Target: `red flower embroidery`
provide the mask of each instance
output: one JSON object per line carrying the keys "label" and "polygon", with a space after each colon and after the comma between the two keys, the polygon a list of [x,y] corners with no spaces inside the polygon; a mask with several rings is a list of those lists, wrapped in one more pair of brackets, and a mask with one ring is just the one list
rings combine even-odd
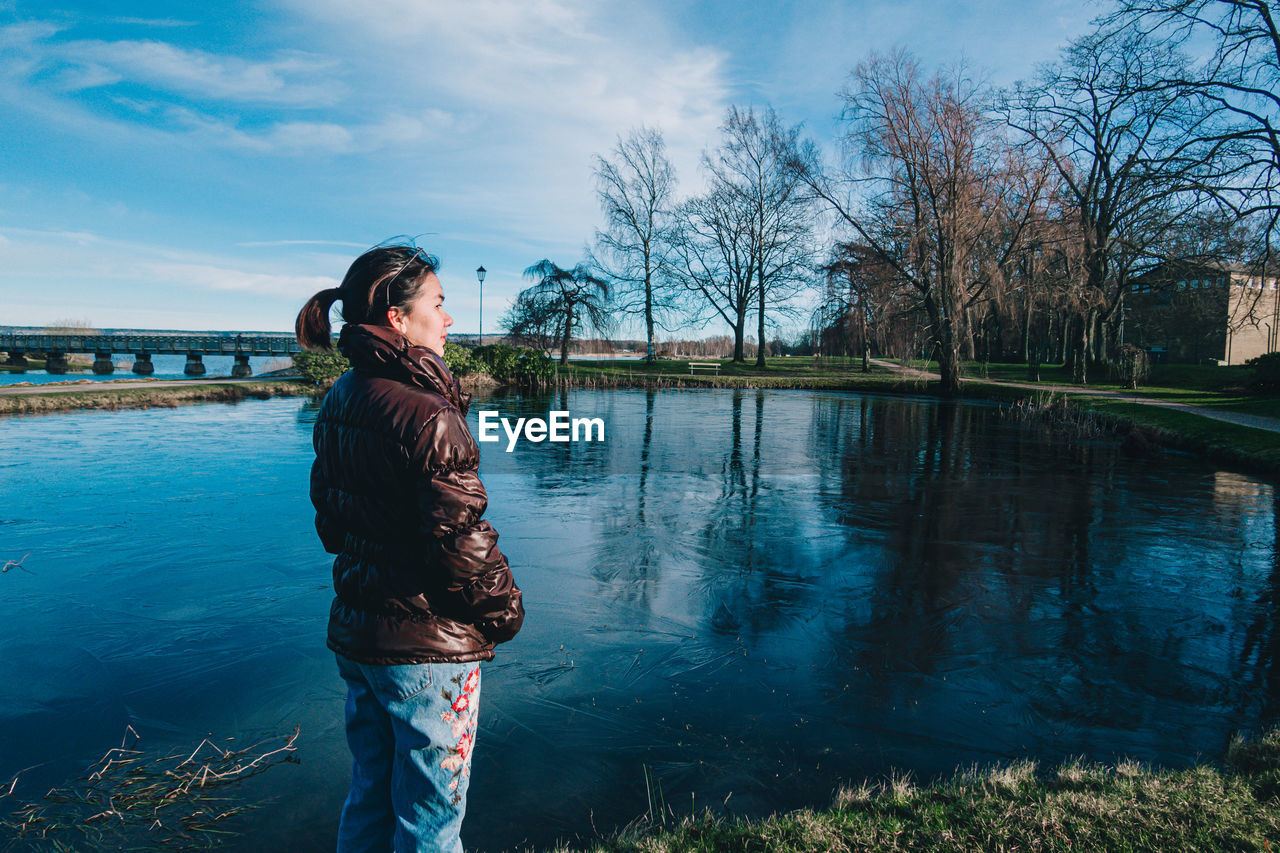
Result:
{"label": "red flower embroidery", "polygon": [[[469,774],[471,753],[473,749],[478,720],[475,712],[480,681],[480,668],[476,667],[464,677],[460,675],[451,680],[461,688],[461,692],[451,703],[451,710],[442,713],[442,721],[450,724],[451,734],[457,741],[457,745],[448,747],[448,754],[441,763],[442,768],[453,773],[449,789],[456,790],[459,779]],[[442,697],[448,700],[452,698],[447,690]]]}

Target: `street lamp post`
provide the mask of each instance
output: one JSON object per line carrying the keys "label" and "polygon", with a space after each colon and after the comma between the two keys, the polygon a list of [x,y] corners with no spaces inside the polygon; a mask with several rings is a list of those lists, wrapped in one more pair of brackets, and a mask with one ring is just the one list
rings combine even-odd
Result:
{"label": "street lamp post", "polygon": [[486,270],[483,266],[479,266],[476,271],[477,278],[480,286],[480,313],[479,336],[480,345],[484,346],[483,335],[483,285],[486,275]]}

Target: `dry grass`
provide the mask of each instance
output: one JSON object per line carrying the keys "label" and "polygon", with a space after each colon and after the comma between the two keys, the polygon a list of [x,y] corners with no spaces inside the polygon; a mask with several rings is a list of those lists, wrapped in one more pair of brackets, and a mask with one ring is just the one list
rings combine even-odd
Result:
{"label": "dry grass", "polygon": [[1065,433],[1074,437],[1092,439],[1108,435],[1112,430],[1096,416],[1084,409],[1071,405],[1066,396],[1051,394],[1023,397],[1000,409],[1002,419],[1027,424],[1041,424],[1057,432]]}
{"label": "dry grass", "polygon": [[895,774],[879,784],[866,783],[838,792],[830,809],[797,811],[753,821],[719,817],[707,812],[673,823],[646,816],[616,835],[579,848],[559,847],[561,853],[579,849],[596,853],[734,852],[901,851],[1120,851],[1138,853],[1161,851],[1280,851],[1280,732],[1274,731],[1255,742],[1236,740],[1228,751],[1223,770],[1203,765],[1180,771],[1163,771],[1125,760],[1111,767],[1072,761],[1044,774],[1030,761],[960,772],[948,781],[925,787],[912,786],[909,776]]}
{"label": "dry grass", "polygon": [[18,415],[51,413],[86,409],[110,411],[124,409],[164,407],[169,408],[195,402],[236,402],[248,399],[265,399],[278,396],[305,396],[315,393],[313,389],[299,382],[287,381],[240,383],[239,384],[193,385],[165,388],[86,387],[82,390],[8,395],[0,396],[0,414]]}
{"label": "dry grass", "polygon": [[[228,788],[282,763],[294,763],[298,730],[239,749],[230,748],[231,738],[219,745],[206,737],[196,748],[157,756],[138,748],[140,736],[129,726],[120,747],[108,750],[83,776],[67,786],[52,789],[38,800],[16,804],[8,815],[0,819],[0,831],[13,839],[4,849],[89,850],[124,849],[210,849],[236,831],[225,823],[253,806],[230,795]],[[15,796],[22,773],[0,788],[0,802]]]}

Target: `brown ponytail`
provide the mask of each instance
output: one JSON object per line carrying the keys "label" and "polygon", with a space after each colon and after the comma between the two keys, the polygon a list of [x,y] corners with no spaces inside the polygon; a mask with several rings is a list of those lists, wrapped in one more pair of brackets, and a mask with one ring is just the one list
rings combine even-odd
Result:
{"label": "brown ponytail", "polygon": [[295,331],[298,342],[305,350],[327,350],[332,348],[331,327],[329,316],[333,303],[343,297],[339,288],[329,288],[316,294],[307,301],[299,313],[295,325]]}

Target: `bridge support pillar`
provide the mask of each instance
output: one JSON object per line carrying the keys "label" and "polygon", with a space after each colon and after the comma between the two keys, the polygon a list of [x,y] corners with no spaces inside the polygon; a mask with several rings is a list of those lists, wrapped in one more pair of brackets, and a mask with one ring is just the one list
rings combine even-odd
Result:
{"label": "bridge support pillar", "polygon": [[68,371],[68,364],[65,353],[60,351],[53,351],[46,354],[45,367],[47,373],[55,375],[65,375]]}
{"label": "bridge support pillar", "polygon": [[93,373],[99,375],[105,375],[113,373],[115,368],[111,358],[112,353],[108,350],[97,350],[95,353],[95,359],[92,368]]}
{"label": "bridge support pillar", "polygon": [[8,356],[4,364],[14,367],[24,367],[28,366],[24,351],[15,349],[8,352]]}
{"label": "bridge support pillar", "polygon": [[253,375],[249,362],[249,355],[243,354],[235,354],[235,363],[230,374],[234,378],[247,378]]}
{"label": "bridge support pillar", "polygon": [[151,353],[143,351],[135,354],[135,360],[133,365],[132,372],[138,375],[148,376],[154,373],[154,366],[151,360]]}
{"label": "bridge support pillar", "polygon": [[185,375],[194,377],[199,376],[204,376],[206,372],[206,368],[202,361],[202,357],[203,353],[198,351],[189,351],[187,354],[187,360],[184,369]]}

